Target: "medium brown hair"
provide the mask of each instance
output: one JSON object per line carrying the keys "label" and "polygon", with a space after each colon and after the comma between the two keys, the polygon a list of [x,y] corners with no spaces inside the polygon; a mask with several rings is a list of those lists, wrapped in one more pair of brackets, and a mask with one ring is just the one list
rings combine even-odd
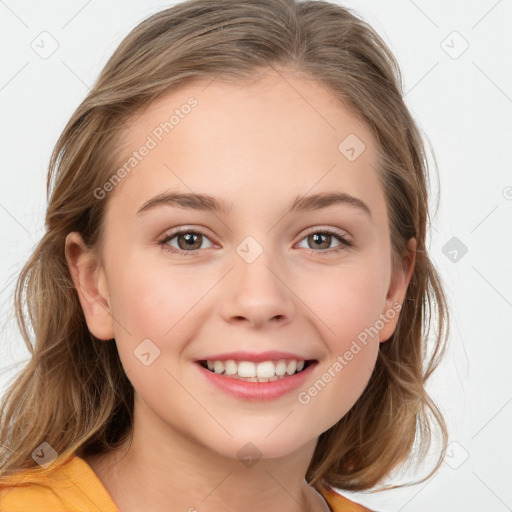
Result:
{"label": "medium brown hair", "polygon": [[[8,476],[26,468],[43,475],[65,463],[74,453],[98,454],[120,445],[130,433],[133,422],[134,390],[123,369],[114,342],[99,342],[88,330],[64,254],[66,234],[78,230],[91,248],[99,248],[107,199],[98,200],[93,193],[113,175],[120,134],[134,114],[160,96],[195,79],[250,80],[260,70],[289,68],[325,85],[366,124],[377,141],[380,154],[379,174],[386,197],[394,262],[398,262],[411,237],[417,240],[415,267],[394,335],[380,346],[375,369],[361,397],[344,417],[320,436],[305,479],[319,490],[325,485],[351,490],[370,489],[413,454],[413,443],[419,457],[427,455],[436,426],[441,435],[441,453],[429,477],[440,466],[446,445],[446,427],[440,412],[425,390],[426,382],[442,356],[447,338],[448,312],[440,279],[426,251],[426,227],[430,220],[428,205],[428,168],[425,148],[419,131],[404,102],[399,68],[390,50],[374,30],[351,11],[326,1],[272,0],[189,0],[150,16],[129,33],[106,64],[94,86],[68,122],[52,153],[47,181],[48,203],[45,234],[20,274],[14,294],[16,319],[32,357],[5,394],[0,413],[0,482],[9,483]],[[49,468],[38,467],[31,454],[42,441],[50,444],[60,456]],[[33,329],[34,344],[30,343],[29,323]],[[433,325],[436,331],[428,342]]]}

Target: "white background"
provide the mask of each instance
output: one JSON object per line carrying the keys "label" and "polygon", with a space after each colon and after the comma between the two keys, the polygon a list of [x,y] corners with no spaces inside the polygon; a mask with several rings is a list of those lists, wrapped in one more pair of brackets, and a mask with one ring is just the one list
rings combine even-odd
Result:
{"label": "white background", "polygon": [[[512,415],[512,322],[512,0],[459,1],[391,0],[344,1],[343,5],[354,9],[377,30],[394,52],[402,68],[406,103],[431,143],[438,162],[441,194],[429,241],[430,253],[444,280],[452,312],[452,329],[448,356],[428,387],[447,419],[451,444],[442,468],[432,479],[420,485],[373,494],[355,493],[351,498],[384,512],[500,511],[512,510],[512,442],[509,434]],[[69,118],[122,38],[143,18],[172,4],[148,0],[78,1],[50,0],[45,2],[0,0],[0,173],[0,250],[0,392],[29,356],[12,319],[12,296],[15,278],[43,232],[46,203],[46,174],[51,150]],[[44,60],[31,48],[45,37],[45,49],[51,48],[52,41],[44,30],[59,44],[54,53]],[[468,251],[462,255],[462,243]]]}

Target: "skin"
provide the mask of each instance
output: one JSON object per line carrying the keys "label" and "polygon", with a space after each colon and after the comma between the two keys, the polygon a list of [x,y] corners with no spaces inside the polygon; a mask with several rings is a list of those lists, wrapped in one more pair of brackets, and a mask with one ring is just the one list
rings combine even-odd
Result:
{"label": "skin", "polygon": [[[395,315],[307,405],[298,402],[297,393],[310,387],[347,351],[356,337],[404,298],[414,266],[415,240],[411,239],[401,267],[393,271],[385,196],[377,174],[376,140],[362,122],[324,86],[295,73],[268,69],[247,86],[212,81],[189,84],[157,100],[133,120],[122,139],[120,165],[172,111],[194,96],[199,104],[106,196],[105,239],[100,252],[87,249],[78,233],[70,233],[66,240],[66,256],[90,331],[102,341],[114,338],[124,368],[136,391],[133,441],[106,455],[86,458],[120,509],[124,512],[172,510],[229,511],[329,511],[324,500],[304,479],[319,436],[345,415],[362,393],[372,373],[380,344],[392,335],[399,315]],[[257,351],[280,350],[306,355],[319,361],[305,386],[274,401],[254,402],[236,398],[219,391],[200,376],[194,360],[211,354],[239,350]],[[145,201],[167,190],[205,193],[234,203],[229,215],[163,205],[137,217],[136,212]],[[371,216],[347,203],[313,211],[286,214],[289,203],[298,194],[341,191],[361,199],[372,212]],[[180,226],[201,229],[195,256],[173,254],[157,243],[172,229]],[[338,229],[354,243],[334,253],[340,242],[334,237],[316,246],[306,229]],[[355,161],[349,161],[337,148],[349,134],[356,134],[367,148]],[[263,253],[251,264],[240,257],[235,248],[249,235],[261,245]],[[146,367],[132,353],[147,337],[160,349],[160,356]],[[241,463],[236,453],[250,441],[263,457],[250,468]],[[175,248],[187,246],[180,236],[169,243]]]}

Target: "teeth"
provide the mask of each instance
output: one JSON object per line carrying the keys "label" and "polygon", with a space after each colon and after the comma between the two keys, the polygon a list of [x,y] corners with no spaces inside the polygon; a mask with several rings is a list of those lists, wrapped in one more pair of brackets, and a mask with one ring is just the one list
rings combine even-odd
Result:
{"label": "teeth", "polygon": [[275,374],[278,376],[284,376],[286,372],[287,366],[286,362],[282,360],[279,360],[275,368]]}
{"label": "teeth", "polygon": [[218,374],[223,374],[236,379],[246,380],[252,382],[272,382],[280,378],[297,373],[303,370],[305,365],[305,360],[289,360],[267,361],[255,363],[250,361],[241,361],[237,362],[233,360],[219,361],[221,360],[208,360],[207,365],[208,369]]}
{"label": "teeth", "polygon": [[294,374],[296,370],[297,362],[293,360],[289,362],[287,366],[286,372],[288,375],[292,375]]}
{"label": "teeth", "polygon": [[269,378],[275,376],[275,367],[273,362],[271,361],[267,361],[265,362],[261,362],[257,364],[256,371],[258,378]]}
{"label": "teeth", "polygon": [[234,360],[227,360],[225,363],[225,369],[226,375],[232,375],[237,374],[238,370],[237,365]]}
{"label": "teeth", "polygon": [[238,365],[238,375],[241,377],[245,377],[252,378],[256,377],[256,368],[254,363],[247,361],[241,361]]}
{"label": "teeth", "polygon": [[224,363],[221,361],[214,361],[213,368],[215,373],[222,373],[224,370]]}

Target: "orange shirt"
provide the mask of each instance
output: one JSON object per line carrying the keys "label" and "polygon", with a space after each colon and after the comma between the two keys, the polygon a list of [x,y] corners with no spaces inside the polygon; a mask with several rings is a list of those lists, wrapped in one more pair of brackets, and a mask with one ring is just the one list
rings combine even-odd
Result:
{"label": "orange shirt", "polygon": [[[64,465],[50,476],[40,479],[40,483],[33,483],[23,486],[0,488],[0,512],[120,512],[114,502],[93,470],[85,460],[75,455]],[[369,512],[368,509],[349,500],[333,490],[328,490],[323,495],[333,512]],[[23,481],[23,471],[16,475]]]}

